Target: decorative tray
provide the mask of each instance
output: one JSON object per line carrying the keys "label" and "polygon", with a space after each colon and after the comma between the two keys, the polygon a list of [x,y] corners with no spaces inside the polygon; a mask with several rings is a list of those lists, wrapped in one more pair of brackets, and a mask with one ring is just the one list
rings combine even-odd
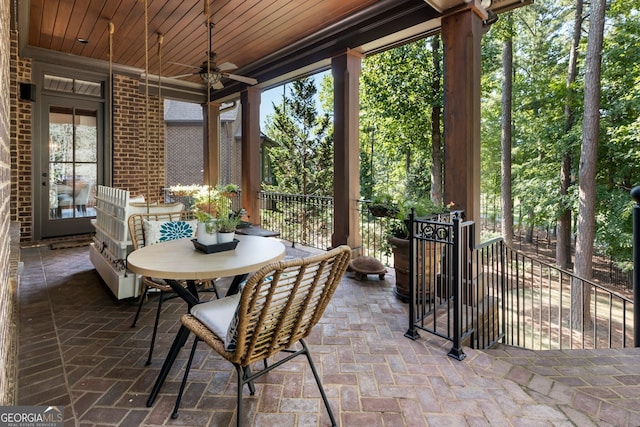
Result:
{"label": "decorative tray", "polygon": [[204,245],[198,242],[197,243],[197,239],[191,239],[192,242],[196,250],[208,254],[226,251],[234,250],[239,242],[239,240],[235,239],[230,242],[221,243],[210,245]]}

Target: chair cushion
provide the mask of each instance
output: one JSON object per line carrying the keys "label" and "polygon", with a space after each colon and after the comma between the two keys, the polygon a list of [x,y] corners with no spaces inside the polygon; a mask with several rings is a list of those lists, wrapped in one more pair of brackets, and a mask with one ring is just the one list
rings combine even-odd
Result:
{"label": "chair cushion", "polygon": [[215,334],[224,341],[226,347],[228,347],[227,337],[229,328],[232,321],[236,316],[236,313],[241,294],[239,293],[233,295],[196,305],[191,308],[191,314],[211,330]]}
{"label": "chair cushion", "polygon": [[[219,337],[224,341],[226,351],[235,351],[237,341],[238,311],[239,303],[243,288],[246,283],[246,280],[241,283],[239,292],[230,296],[194,306],[191,310],[191,314],[199,320]],[[264,279],[265,283],[273,280],[273,276],[269,276]],[[287,274],[282,276],[288,276]]]}
{"label": "chair cushion", "polygon": [[[226,350],[231,351],[235,351],[237,347],[237,338],[238,316],[238,310],[237,307],[228,326],[225,337],[225,346]],[[243,289],[246,284],[246,279],[240,285],[238,295],[241,294]],[[273,276],[268,276],[264,278],[264,282],[269,282],[273,281]],[[283,274],[282,277],[288,277],[288,274]]]}
{"label": "chair cushion", "polygon": [[231,351],[235,351],[237,347],[237,342],[238,314],[238,308],[237,306],[230,321],[226,332],[225,339],[225,346],[226,350]]}
{"label": "chair cushion", "polygon": [[145,245],[150,245],[165,241],[168,241],[183,238],[190,238],[194,237],[196,229],[196,221],[168,221],[144,220]]}

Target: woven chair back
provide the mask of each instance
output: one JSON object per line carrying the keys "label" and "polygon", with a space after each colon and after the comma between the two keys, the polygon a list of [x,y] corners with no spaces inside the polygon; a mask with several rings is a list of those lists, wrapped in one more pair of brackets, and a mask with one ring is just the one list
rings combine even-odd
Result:
{"label": "woven chair back", "polygon": [[228,359],[233,362],[245,366],[268,357],[290,347],[299,340],[308,336],[315,324],[319,321],[345,272],[351,257],[351,249],[344,245],[325,253],[309,257],[283,261],[263,267],[251,276],[243,288],[238,308],[238,326],[235,356]]}

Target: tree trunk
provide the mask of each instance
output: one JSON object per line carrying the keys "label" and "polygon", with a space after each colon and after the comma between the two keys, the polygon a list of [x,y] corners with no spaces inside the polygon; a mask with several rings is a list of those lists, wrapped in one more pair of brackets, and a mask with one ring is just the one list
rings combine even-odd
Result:
{"label": "tree trunk", "polygon": [[432,157],[431,180],[431,200],[438,205],[442,203],[442,190],[443,186],[442,179],[442,140],[441,129],[442,109],[440,105],[441,94],[440,93],[440,82],[442,77],[441,64],[440,41],[440,36],[432,36],[431,44],[434,72],[431,86],[433,103],[431,118],[432,132],[432,142],[431,151]]}
{"label": "tree trunk", "polygon": [[[583,131],[579,173],[579,208],[578,213],[575,264],[574,270],[576,275],[585,279],[592,279],[592,263],[595,226],[596,184],[595,180],[600,116],[600,97],[601,55],[603,42],[605,7],[605,0],[593,0],[590,19],[585,66]],[[579,329],[586,328],[591,324],[590,307],[590,294],[589,287],[575,280],[572,284],[572,312],[583,314],[572,316],[572,327]]]}
{"label": "tree trunk", "polygon": [[[560,205],[557,230],[556,257],[556,263],[558,267],[567,269],[571,261],[571,220],[572,214],[568,199],[568,191],[571,184],[572,163],[571,148],[571,144],[564,146],[564,151],[562,158],[560,176]],[[564,130],[566,135],[574,125],[575,117],[573,110],[573,102],[575,95],[575,91],[573,87],[577,73],[577,65],[578,47],[581,39],[583,0],[576,0],[576,8],[574,20],[573,39],[570,53],[567,77],[567,97],[565,101],[564,116],[565,121]]]}
{"label": "tree trunk", "polygon": [[528,220],[528,222],[526,226],[525,241],[527,243],[533,243],[534,221],[534,212],[532,208],[527,214]]}
{"label": "tree trunk", "polygon": [[571,181],[571,175],[572,161],[571,154],[566,150],[562,156],[560,176],[560,205],[557,229],[556,256],[556,263],[559,268],[567,269],[570,264],[571,242],[571,222],[572,212],[568,205],[568,192]]}
{"label": "tree trunk", "polygon": [[406,173],[405,180],[407,189],[408,188],[410,183],[409,181],[410,179],[411,164],[411,160],[412,154],[410,145],[407,145],[406,151],[405,154],[405,167]]}
{"label": "tree trunk", "polygon": [[510,33],[508,37],[503,43],[503,55],[502,59],[503,71],[502,100],[502,123],[501,146],[501,176],[502,218],[501,224],[502,237],[507,245],[512,246],[513,242],[513,211],[512,188],[512,176],[511,172],[512,160],[511,154],[512,140],[512,99],[513,77],[513,45]]}

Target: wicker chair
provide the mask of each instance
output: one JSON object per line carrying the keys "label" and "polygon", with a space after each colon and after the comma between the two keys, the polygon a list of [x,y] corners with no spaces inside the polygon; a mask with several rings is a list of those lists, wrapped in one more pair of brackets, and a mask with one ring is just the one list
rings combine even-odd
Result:
{"label": "wicker chair", "polygon": [[[141,279],[141,287],[140,298],[136,314],[131,327],[135,327],[141,311],[142,307],[150,289],[157,289],[159,293],[158,303],[147,363],[145,364],[150,366],[163,302],[167,295],[173,294],[172,288],[163,279],[143,276]],[[144,224],[145,221],[178,221],[184,219],[185,213],[181,211],[177,212],[139,213],[130,215],[128,219],[128,226],[133,248],[134,251],[147,245]],[[201,284],[210,289],[219,297],[215,284],[215,279],[201,282]],[[185,281],[182,285],[187,286]]]}
{"label": "wicker chair", "polygon": [[[336,422],[317,372],[311,358],[309,350],[304,340],[321,317],[342,278],[351,258],[351,249],[344,245],[325,253],[309,257],[283,261],[265,266],[249,277],[231,310],[228,303],[225,311],[216,308],[234,296],[193,306],[190,313],[181,317],[182,324],[196,335],[172,416],[176,418],[197,344],[201,339],[236,367],[238,380],[236,425],[240,426],[242,421],[242,392],[244,384],[248,384],[251,395],[255,393],[253,380],[299,355],[306,355],[331,421],[335,427]],[[281,351],[289,354],[267,367],[266,359]],[[252,374],[250,365],[260,361],[264,361],[264,368]],[[228,328],[226,335],[219,331],[224,330],[224,321],[220,319],[227,313]],[[209,326],[212,319],[223,323],[212,330]]]}

